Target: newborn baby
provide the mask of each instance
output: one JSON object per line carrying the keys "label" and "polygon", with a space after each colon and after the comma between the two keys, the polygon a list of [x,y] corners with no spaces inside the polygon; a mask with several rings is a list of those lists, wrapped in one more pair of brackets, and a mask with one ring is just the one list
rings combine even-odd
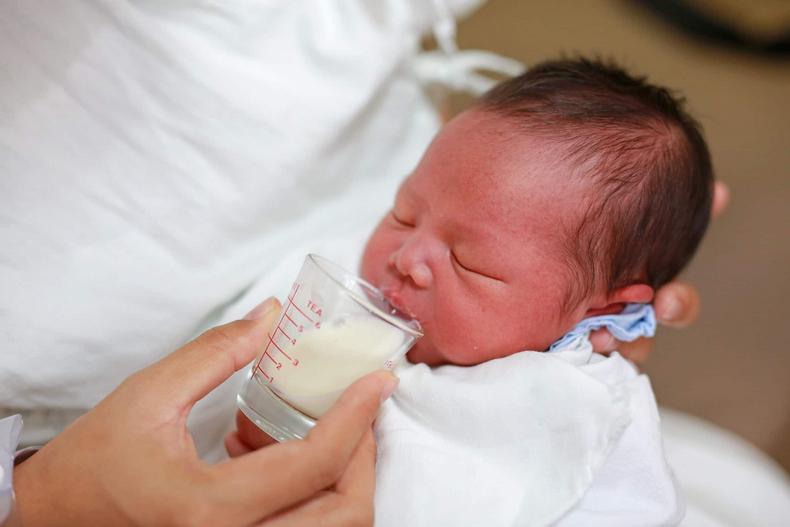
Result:
{"label": "newborn baby", "polygon": [[708,150],[695,122],[667,90],[649,84],[611,65],[585,60],[546,62],[488,92],[475,106],[445,125],[398,192],[393,208],[381,221],[367,243],[361,265],[362,276],[380,288],[395,306],[421,322],[425,335],[407,355],[412,365],[399,372],[402,387],[383,409],[377,426],[378,446],[376,525],[591,525],[642,525],[674,523],[682,516],[669,471],[663,462],[655,403],[647,380],[616,353],[608,358],[593,354],[583,330],[550,354],[520,353],[526,350],[544,351],[586,318],[616,325],[626,305],[650,303],[655,289],[673,279],[690,260],[706,229],[711,208],[713,176]]}

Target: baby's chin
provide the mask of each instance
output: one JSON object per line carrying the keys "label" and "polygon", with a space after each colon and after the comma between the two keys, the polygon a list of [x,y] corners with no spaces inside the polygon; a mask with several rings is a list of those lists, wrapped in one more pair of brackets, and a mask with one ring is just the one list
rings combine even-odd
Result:
{"label": "baby's chin", "polygon": [[412,363],[423,363],[431,366],[435,366],[448,363],[448,361],[439,350],[437,350],[430,341],[424,337],[415,344],[407,354],[407,359]]}
{"label": "baby's chin", "polygon": [[519,348],[509,352],[496,353],[495,350],[482,350],[475,347],[466,347],[461,343],[448,349],[443,349],[435,344],[428,333],[423,338],[419,339],[406,356],[409,361],[414,364],[422,363],[432,367],[443,365],[472,366],[511,355],[526,348]]}
{"label": "baby's chin", "polygon": [[407,354],[407,359],[413,364],[422,363],[431,366],[449,365],[467,366],[477,364],[484,362],[476,357],[470,357],[451,353],[447,353],[436,347],[427,335],[418,341]]}

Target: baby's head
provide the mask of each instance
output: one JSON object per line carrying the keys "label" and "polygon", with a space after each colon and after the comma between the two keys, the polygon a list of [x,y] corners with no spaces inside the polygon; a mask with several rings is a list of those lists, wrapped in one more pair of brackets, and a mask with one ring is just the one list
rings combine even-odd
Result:
{"label": "baby's head", "polygon": [[527,349],[543,350],[587,316],[619,312],[626,303],[651,301],[655,289],[674,278],[691,258],[707,226],[711,207],[713,175],[708,150],[696,124],[669,92],[632,77],[614,66],[587,60],[564,60],[544,63],[488,92],[476,105],[444,126],[397,194],[393,209],[384,217],[366,245],[361,274],[384,291],[392,303],[421,321],[425,334],[408,356],[415,362],[471,365]]}

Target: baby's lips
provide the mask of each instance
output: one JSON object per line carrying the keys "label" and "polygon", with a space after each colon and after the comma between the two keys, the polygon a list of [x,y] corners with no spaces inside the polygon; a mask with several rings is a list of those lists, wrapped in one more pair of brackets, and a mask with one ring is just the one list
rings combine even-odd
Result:
{"label": "baby's lips", "polygon": [[380,289],[384,296],[393,307],[412,318],[417,318],[414,312],[409,309],[405,304],[399,288],[391,286],[385,286]]}

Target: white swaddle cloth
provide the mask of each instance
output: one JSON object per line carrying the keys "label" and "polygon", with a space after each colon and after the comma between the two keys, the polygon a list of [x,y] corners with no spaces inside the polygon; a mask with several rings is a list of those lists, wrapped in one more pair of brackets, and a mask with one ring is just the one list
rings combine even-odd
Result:
{"label": "white swaddle cloth", "polygon": [[672,476],[663,456],[657,412],[649,381],[616,352],[609,357],[594,354],[585,334],[552,353],[523,352],[472,367],[445,366],[433,369],[423,365],[406,365],[398,372],[401,382],[395,396],[384,405],[376,426],[378,449],[375,513],[377,527],[451,525],[455,526],[626,525],[675,525],[683,515]]}

